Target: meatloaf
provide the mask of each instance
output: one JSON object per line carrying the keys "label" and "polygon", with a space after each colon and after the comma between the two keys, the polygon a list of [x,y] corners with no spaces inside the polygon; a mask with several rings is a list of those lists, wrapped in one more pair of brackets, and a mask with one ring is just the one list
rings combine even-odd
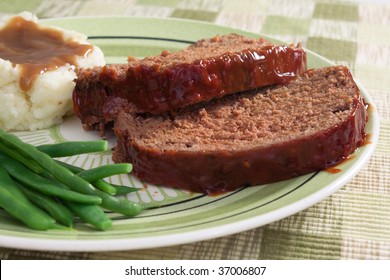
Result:
{"label": "meatloaf", "polygon": [[104,126],[112,120],[111,107],[107,108],[106,104],[113,98],[120,97],[134,104],[134,111],[158,114],[236,92],[274,84],[281,84],[285,83],[306,70],[306,54],[300,46],[289,46],[275,45],[264,39],[254,39],[235,34],[222,35],[209,39],[203,39],[178,52],[163,51],[161,55],[148,57],[141,59],[130,58],[128,64],[110,65],[88,69],[81,69],[76,80],[76,84],[73,95],[74,110],[83,123],[84,127],[104,130]]}
{"label": "meatloaf", "polygon": [[133,166],[133,174],[146,182],[209,194],[230,191],[240,187],[269,183],[294,177],[323,169],[336,164],[349,156],[365,139],[365,125],[368,117],[364,101],[348,69],[344,65],[324,68],[310,70],[287,84],[260,89],[227,96],[204,103],[191,106],[181,110],[175,114],[153,116],[142,114],[126,113],[124,109],[118,113],[114,128],[118,141],[112,157],[115,162],[131,162]]}

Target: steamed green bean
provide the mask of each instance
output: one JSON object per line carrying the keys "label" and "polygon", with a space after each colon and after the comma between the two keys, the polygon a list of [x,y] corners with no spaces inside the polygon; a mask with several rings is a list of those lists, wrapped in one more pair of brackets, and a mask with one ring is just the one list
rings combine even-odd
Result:
{"label": "steamed green bean", "polygon": [[[19,220],[29,227],[36,230],[45,230],[58,228],[64,228],[55,222],[56,221],[45,212],[30,202],[27,198],[21,199],[20,194],[16,195],[14,191],[10,191],[9,188],[18,188],[13,184],[11,179],[7,173],[3,168],[0,168],[0,206],[8,213],[15,218]],[[22,195],[24,194],[20,192]]]}
{"label": "steamed green bean", "polygon": [[47,154],[51,157],[63,157],[76,155],[81,154],[97,152],[103,152],[107,150],[108,146],[108,142],[105,140],[97,140],[95,141],[75,141],[59,143],[41,145],[36,147],[38,150]]}

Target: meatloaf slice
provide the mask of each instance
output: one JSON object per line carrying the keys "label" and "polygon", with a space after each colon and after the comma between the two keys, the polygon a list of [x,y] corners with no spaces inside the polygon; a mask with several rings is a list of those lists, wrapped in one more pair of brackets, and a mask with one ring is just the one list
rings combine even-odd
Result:
{"label": "meatloaf slice", "polygon": [[145,116],[120,112],[116,120],[114,130],[119,141],[112,156],[115,162],[131,162],[133,166],[133,173],[141,179],[154,184],[173,187],[210,194],[233,190],[239,187],[256,185],[278,181],[320,170],[333,165],[348,157],[365,139],[365,126],[367,119],[366,106],[348,69],[342,66],[332,67],[310,70],[288,84],[228,96],[181,110],[176,116]]}
{"label": "meatloaf slice", "polygon": [[300,46],[277,46],[264,39],[253,39],[235,34],[230,34],[223,36],[201,40],[180,51],[171,53],[164,51],[159,55],[140,59],[130,58],[127,65],[111,65],[80,70],[73,95],[74,107],[76,114],[81,120],[85,127],[104,129],[104,125],[112,120],[111,108],[105,108],[106,103],[113,98],[120,97],[134,104],[134,109],[138,112],[144,112],[156,114],[173,110],[192,104],[223,96],[228,94],[274,84],[281,84],[285,83],[306,70],[306,54]]}

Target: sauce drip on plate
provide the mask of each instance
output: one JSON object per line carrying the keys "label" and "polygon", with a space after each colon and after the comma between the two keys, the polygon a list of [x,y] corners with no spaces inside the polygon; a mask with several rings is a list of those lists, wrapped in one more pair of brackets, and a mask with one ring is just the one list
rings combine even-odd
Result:
{"label": "sauce drip on plate", "polygon": [[35,22],[26,20],[22,17],[13,17],[0,31],[0,59],[9,60],[12,64],[21,66],[21,77],[19,82],[21,90],[28,91],[32,86],[34,81],[38,75],[42,74],[46,71],[54,70],[61,66],[68,64],[75,66],[77,57],[86,56],[92,51],[93,46],[88,44],[83,44],[70,40],[64,40],[62,31],[51,28],[42,28]]}

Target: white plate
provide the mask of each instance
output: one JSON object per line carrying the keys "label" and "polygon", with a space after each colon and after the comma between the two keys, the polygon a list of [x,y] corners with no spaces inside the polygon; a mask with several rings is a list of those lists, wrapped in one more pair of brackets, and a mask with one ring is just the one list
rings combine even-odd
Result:
{"label": "white plate", "polygon": [[[129,195],[129,199],[155,207],[134,218],[127,218],[114,214],[109,214],[114,221],[112,229],[104,232],[95,230],[76,221],[75,226],[76,230],[68,231],[54,230],[43,232],[30,230],[11,219],[5,213],[0,211],[0,246],[26,249],[70,251],[96,251],[150,248],[181,244],[219,237],[255,228],[283,218],[298,212],[326,198],[354,177],[371,156],[379,136],[379,119],[373,101],[363,87],[359,85],[363,96],[370,105],[369,120],[367,127],[370,143],[359,148],[349,160],[336,167],[342,171],[335,174],[324,171],[273,184],[242,189],[222,195],[212,197],[184,192],[163,187],[149,186],[130,176],[114,177],[113,181],[142,188],[138,193]],[[255,34],[207,23],[172,19],[115,17],[113,18],[72,18],[47,20],[43,23],[78,31],[88,35],[91,42],[101,47],[106,57],[108,63],[125,62],[128,55],[141,57],[160,53],[162,49],[177,50],[199,39],[232,32],[260,38],[261,34]],[[33,132],[21,132],[15,133],[25,141],[36,145],[40,144],[74,140],[87,140],[99,138],[96,132],[85,132],[81,127],[79,120],[74,117],[67,120],[61,125],[50,129]],[[71,157],[66,161],[88,168],[111,162],[111,154],[105,153]],[[307,50],[309,68],[331,65],[328,60]],[[276,43],[275,39],[263,36]],[[114,138],[111,145],[115,143]]]}

